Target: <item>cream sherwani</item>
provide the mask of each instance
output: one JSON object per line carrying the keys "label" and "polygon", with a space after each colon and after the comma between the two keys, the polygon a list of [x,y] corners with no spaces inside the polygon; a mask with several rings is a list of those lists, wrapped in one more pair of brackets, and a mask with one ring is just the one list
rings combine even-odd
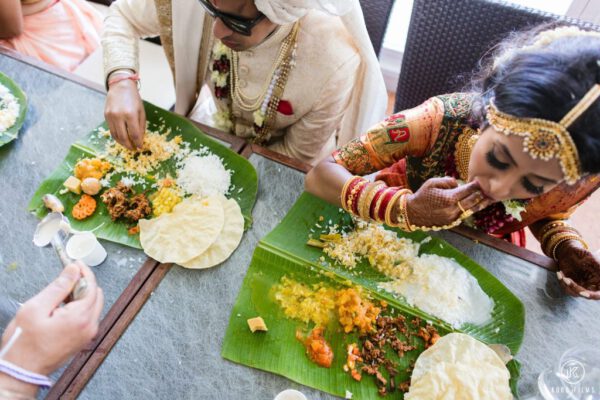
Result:
{"label": "cream sherwani", "polygon": [[[271,149],[297,159],[313,164],[334,150],[337,135],[341,144],[361,134],[350,129],[341,132],[342,121],[349,105],[360,60],[359,53],[339,18],[316,12],[311,12],[301,19],[297,42],[296,65],[290,73],[282,98],[291,104],[293,111],[292,115],[277,114],[271,140],[267,143]],[[176,112],[206,123],[197,101],[200,88],[205,84],[213,91],[209,70],[213,40],[212,21],[197,0],[166,1],[162,0],[119,0],[112,4],[109,15],[106,19],[102,42],[104,49],[106,74],[123,67],[138,71],[137,38],[160,35],[164,49],[174,73],[176,92]],[[293,23],[281,26],[261,44],[247,51],[239,52],[239,88],[247,98],[259,97],[271,78],[270,74],[281,44],[292,28]],[[246,138],[251,137],[253,120],[252,111],[244,111],[233,101],[232,111],[236,121],[235,135]]]}

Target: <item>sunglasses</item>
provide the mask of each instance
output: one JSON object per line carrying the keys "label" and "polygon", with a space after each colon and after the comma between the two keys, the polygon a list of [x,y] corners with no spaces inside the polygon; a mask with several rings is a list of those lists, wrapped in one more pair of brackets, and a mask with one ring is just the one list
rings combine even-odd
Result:
{"label": "sunglasses", "polygon": [[229,28],[235,32],[247,36],[251,36],[251,30],[256,25],[266,16],[261,13],[256,17],[252,19],[245,18],[230,14],[219,11],[209,0],[199,0],[209,14],[214,18],[218,18]]}

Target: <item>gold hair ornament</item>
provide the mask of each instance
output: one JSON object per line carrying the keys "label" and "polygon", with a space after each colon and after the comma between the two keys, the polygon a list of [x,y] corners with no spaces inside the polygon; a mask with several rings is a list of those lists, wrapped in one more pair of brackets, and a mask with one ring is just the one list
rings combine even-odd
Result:
{"label": "gold hair ornament", "polygon": [[507,135],[516,135],[524,138],[523,144],[525,152],[529,154],[533,159],[549,160],[558,158],[566,181],[570,186],[582,177],[581,166],[577,149],[567,129],[600,97],[600,84],[595,84],[577,104],[558,122],[535,118],[519,118],[498,110],[492,98],[487,108],[487,120],[495,129]]}

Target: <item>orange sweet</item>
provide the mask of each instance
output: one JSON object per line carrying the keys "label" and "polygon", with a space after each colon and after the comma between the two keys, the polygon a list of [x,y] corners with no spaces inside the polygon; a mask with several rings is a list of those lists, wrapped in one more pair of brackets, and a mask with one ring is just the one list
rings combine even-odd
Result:
{"label": "orange sweet", "polygon": [[82,220],[92,215],[96,209],[97,205],[96,201],[91,195],[83,194],[80,199],[75,205],[72,210],[72,216],[78,220]]}

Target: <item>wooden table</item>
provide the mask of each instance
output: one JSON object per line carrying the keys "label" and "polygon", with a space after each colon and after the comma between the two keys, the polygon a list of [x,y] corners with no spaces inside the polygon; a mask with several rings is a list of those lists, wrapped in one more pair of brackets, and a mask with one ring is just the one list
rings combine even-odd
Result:
{"label": "wooden table", "polygon": [[[119,398],[268,399],[287,387],[299,387],[313,399],[328,399],[332,396],[293,383],[275,375],[231,363],[220,357],[220,349],[229,315],[257,242],[281,220],[303,190],[303,177],[309,166],[254,145],[246,145],[236,138],[206,127],[200,128],[248,158],[259,173],[259,193],[253,213],[254,223],[231,258],[217,268],[203,271],[191,271],[147,259],[141,251],[105,242],[109,255],[106,262],[94,270],[106,294],[107,304],[97,338],[54,377],[59,379],[50,392],[40,394],[52,398],[114,399]],[[42,180],[61,162],[71,143],[91,130],[103,119],[104,90],[81,79],[0,48],[0,70],[15,80],[28,96],[30,109],[19,139],[0,149],[0,182],[4,191],[0,201],[1,222],[10,239],[0,243],[0,279],[5,282],[0,291],[22,301],[34,294],[57,275],[60,266],[51,249],[37,249],[30,240],[38,220],[26,211],[27,203]],[[523,393],[533,393],[539,372],[556,362],[564,350],[575,345],[597,345],[600,303],[566,297],[562,293],[551,270],[555,267],[552,260],[466,228],[438,234],[494,274],[524,302],[527,311],[525,339],[518,358],[523,364],[520,388]]]}

